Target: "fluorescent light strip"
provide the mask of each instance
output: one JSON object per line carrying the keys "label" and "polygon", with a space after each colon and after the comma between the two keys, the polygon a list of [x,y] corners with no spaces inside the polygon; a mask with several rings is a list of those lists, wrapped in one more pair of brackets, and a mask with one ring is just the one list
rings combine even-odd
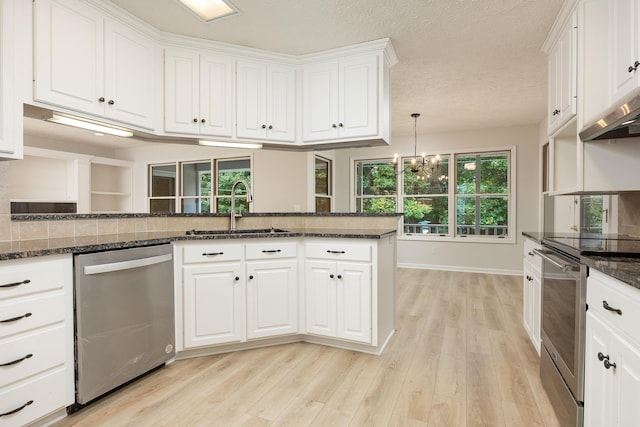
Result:
{"label": "fluorescent light strip", "polygon": [[263,147],[262,144],[250,143],[240,143],[219,141],[199,140],[199,144],[205,146],[221,147],[230,148],[253,149],[260,149]]}
{"label": "fluorescent light strip", "polygon": [[95,122],[84,120],[69,116],[65,116],[54,113],[51,118],[48,118],[47,121],[79,128],[90,130],[94,132],[98,132],[123,137],[132,137],[134,133],[127,129],[109,126]]}
{"label": "fluorescent light strip", "polygon": [[228,3],[223,0],[178,0],[184,5],[205,21],[208,22],[238,13],[238,10]]}

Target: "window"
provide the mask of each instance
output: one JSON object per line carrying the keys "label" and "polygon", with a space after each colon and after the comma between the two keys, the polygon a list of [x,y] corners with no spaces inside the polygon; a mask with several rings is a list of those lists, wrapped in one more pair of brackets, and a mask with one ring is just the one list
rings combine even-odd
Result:
{"label": "window", "polygon": [[161,165],[151,165],[149,169],[149,210],[151,213],[162,212],[168,212],[172,213],[176,211],[176,195],[177,179],[176,164],[165,164]]}
{"label": "window", "polygon": [[514,199],[512,195],[514,173],[511,164],[515,155],[515,147],[498,151],[456,152],[441,154],[439,163],[435,169],[414,173],[408,167],[413,157],[404,157],[401,162],[406,172],[397,174],[392,159],[360,159],[354,161],[353,209],[357,212],[368,213],[403,212],[403,232],[404,236],[447,238],[513,238]]}
{"label": "window", "polygon": [[356,162],[355,186],[356,190],[355,199],[355,211],[359,213],[389,213],[396,212],[397,200],[397,181],[394,167],[391,159],[383,160],[369,160]]}
{"label": "window", "polygon": [[331,178],[332,168],[332,164],[331,160],[319,156],[315,156],[315,212],[332,212],[332,182]]}
{"label": "window", "polygon": [[[187,213],[205,213],[216,212],[225,213],[230,212],[230,201],[231,187],[235,181],[242,179],[251,185],[251,158],[238,158],[236,159],[223,159],[175,163],[170,164],[150,165],[149,170],[149,211],[153,213],[172,213],[176,212]],[[248,212],[248,204],[245,187],[241,185],[236,189],[237,199],[237,212]],[[178,185],[176,170],[180,170],[180,184]]]}
{"label": "window", "polygon": [[[407,172],[403,173],[403,193],[404,233],[413,234],[428,234],[447,235],[449,231],[449,195],[448,184],[449,156],[441,156],[438,167],[431,174],[425,175],[417,173]],[[412,158],[403,159],[403,164],[405,168],[410,165]]]}
{"label": "window", "polygon": [[493,153],[467,154],[456,155],[456,234],[463,236],[475,235],[480,236],[499,236],[503,237],[509,235],[509,152],[497,152]]}

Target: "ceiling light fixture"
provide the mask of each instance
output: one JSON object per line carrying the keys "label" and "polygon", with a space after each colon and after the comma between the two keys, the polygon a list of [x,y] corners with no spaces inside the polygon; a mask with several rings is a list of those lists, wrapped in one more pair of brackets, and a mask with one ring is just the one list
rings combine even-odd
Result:
{"label": "ceiling light fixture", "polygon": [[[398,154],[395,154],[393,160],[394,167],[398,176],[408,171],[418,175],[418,179],[430,178],[436,174],[440,165],[440,158],[439,154],[430,158],[427,157],[424,152],[420,157],[417,154],[417,118],[420,117],[420,113],[412,113],[411,116],[414,120],[414,155],[407,166],[403,168],[399,164],[399,159]],[[444,175],[438,178],[442,180],[447,178]]]}
{"label": "ceiling light fixture", "polygon": [[263,147],[262,144],[252,143],[240,143],[220,141],[199,140],[199,145],[208,146],[228,148],[254,149],[260,149]]}
{"label": "ceiling light fixture", "polygon": [[46,119],[47,121],[74,127],[85,129],[96,132],[118,136],[123,137],[129,137],[133,136],[133,132],[128,129],[117,127],[86,119],[61,114],[57,113],[53,113],[51,117]]}
{"label": "ceiling light fixture", "polygon": [[239,13],[239,10],[227,0],[178,0],[179,2],[206,22],[208,22],[219,19]]}

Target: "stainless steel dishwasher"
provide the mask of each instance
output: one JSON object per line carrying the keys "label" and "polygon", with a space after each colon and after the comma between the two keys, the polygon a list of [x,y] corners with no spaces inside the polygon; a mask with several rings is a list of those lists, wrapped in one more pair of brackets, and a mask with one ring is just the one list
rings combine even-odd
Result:
{"label": "stainless steel dishwasher", "polygon": [[133,248],[78,255],[74,256],[75,284],[76,359],[76,404],[69,408],[70,413],[105,393],[165,363],[175,356],[174,300],[172,246],[166,245]]}

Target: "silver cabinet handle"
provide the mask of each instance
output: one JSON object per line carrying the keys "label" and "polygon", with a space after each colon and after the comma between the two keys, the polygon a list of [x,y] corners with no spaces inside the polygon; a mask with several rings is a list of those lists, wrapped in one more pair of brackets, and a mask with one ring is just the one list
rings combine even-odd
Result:
{"label": "silver cabinet handle", "polygon": [[156,256],[145,258],[119,262],[87,266],[84,267],[84,275],[91,275],[119,271],[126,270],[157,264],[164,262],[171,261],[172,259],[172,254],[165,254]]}

